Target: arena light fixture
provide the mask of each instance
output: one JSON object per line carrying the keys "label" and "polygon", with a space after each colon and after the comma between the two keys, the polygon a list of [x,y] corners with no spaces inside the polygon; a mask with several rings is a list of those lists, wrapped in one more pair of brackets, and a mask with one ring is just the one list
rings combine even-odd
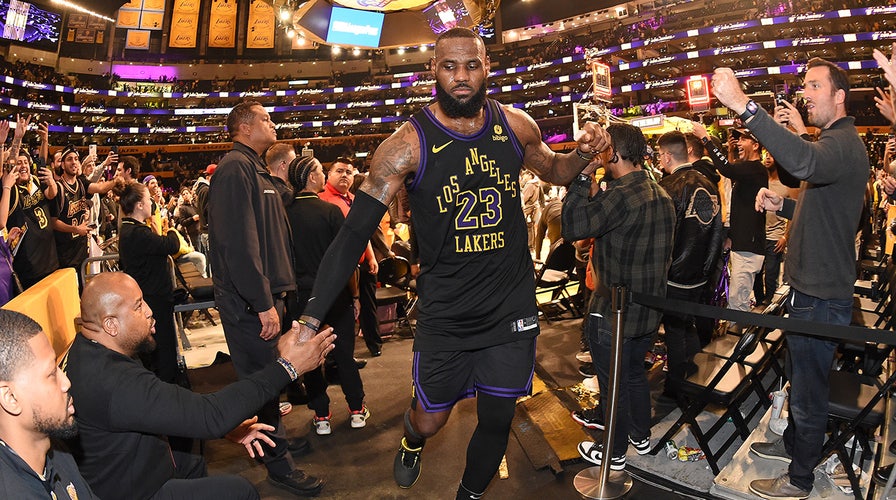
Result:
{"label": "arena light fixture", "polygon": [[103,19],[110,22],[116,22],[116,20],[86,8],[80,5],[70,1],[66,0],[52,0],[52,3],[60,5],[89,15]]}

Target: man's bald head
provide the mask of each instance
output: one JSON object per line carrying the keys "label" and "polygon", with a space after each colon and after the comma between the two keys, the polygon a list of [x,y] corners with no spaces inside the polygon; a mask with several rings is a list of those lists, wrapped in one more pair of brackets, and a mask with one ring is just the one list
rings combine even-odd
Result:
{"label": "man's bald head", "polygon": [[139,287],[132,277],[122,272],[110,272],[97,274],[84,287],[81,298],[81,315],[82,323],[89,323],[100,325],[104,317],[114,315],[123,302],[122,291],[129,284]]}
{"label": "man's bald head", "polygon": [[142,292],[134,279],[123,272],[111,272],[98,274],[90,280],[84,288],[81,299],[81,308],[82,334],[89,339],[97,342],[108,348],[131,357],[138,352],[151,352],[155,347],[155,342],[152,336],[154,332],[154,322],[150,307],[144,302]]}

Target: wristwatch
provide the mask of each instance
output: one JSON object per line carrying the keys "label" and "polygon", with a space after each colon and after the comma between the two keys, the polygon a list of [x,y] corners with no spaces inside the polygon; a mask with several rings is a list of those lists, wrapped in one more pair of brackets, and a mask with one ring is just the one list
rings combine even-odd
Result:
{"label": "wristwatch", "polygon": [[746,103],[746,109],[739,117],[743,123],[744,122],[755,115],[758,111],[759,107],[757,103],[751,99]]}

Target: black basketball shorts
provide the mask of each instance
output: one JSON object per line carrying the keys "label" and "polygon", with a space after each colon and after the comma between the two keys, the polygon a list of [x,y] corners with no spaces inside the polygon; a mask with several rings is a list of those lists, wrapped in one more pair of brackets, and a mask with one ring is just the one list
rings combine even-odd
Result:
{"label": "black basketball shorts", "polygon": [[432,413],[450,410],[457,401],[483,393],[497,397],[516,398],[531,394],[534,370],[536,338],[529,338],[472,351],[449,351],[415,352],[412,371],[414,395],[424,411]]}

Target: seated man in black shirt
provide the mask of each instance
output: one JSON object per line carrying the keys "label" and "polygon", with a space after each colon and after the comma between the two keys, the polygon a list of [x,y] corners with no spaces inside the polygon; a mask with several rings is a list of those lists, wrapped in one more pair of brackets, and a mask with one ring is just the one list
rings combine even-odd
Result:
{"label": "seated man in black shirt", "polygon": [[[81,300],[82,330],[76,337],[68,355],[66,370],[72,382],[72,395],[79,403],[76,419],[80,430],[79,438],[71,444],[81,472],[96,492],[104,499],[124,498],[137,500],[163,498],[254,499],[259,497],[253,485],[240,476],[206,477],[206,465],[201,457],[172,451],[165,436],[172,435],[205,439],[219,438],[251,416],[266,402],[277,396],[286,384],[321,364],[334,339],[331,328],[307,342],[297,342],[297,325],[276,344],[282,356],[259,371],[212,394],[202,395],[160,380],[133,357],[142,350],[154,348],[152,310],[145,304],[138,284],[125,273],[101,273],[85,285]],[[263,454],[258,438],[270,443],[270,438],[251,428],[247,436],[239,442]],[[305,475],[299,480],[308,495],[317,494],[324,483]]]}
{"label": "seated man in black shirt", "polygon": [[72,398],[69,394],[70,382],[57,366],[55,353],[39,324],[21,313],[0,309],[0,420],[0,491],[4,498],[26,499],[67,498],[92,499],[96,498],[87,483],[80,474],[71,455],[52,446],[51,439],[72,437],[76,431]]}

